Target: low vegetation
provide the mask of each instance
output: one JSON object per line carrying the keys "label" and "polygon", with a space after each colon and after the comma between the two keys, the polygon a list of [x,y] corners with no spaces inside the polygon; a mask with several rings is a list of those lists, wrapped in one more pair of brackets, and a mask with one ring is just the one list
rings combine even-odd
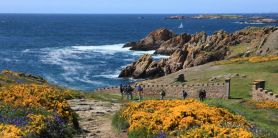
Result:
{"label": "low vegetation", "polygon": [[[165,136],[188,137],[245,137],[247,138],[253,135],[250,130],[251,126],[247,122],[242,116],[233,114],[227,110],[222,108],[211,107],[201,102],[191,99],[186,100],[148,100],[143,102],[137,103],[130,103],[126,105],[120,113],[115,115],[119,118],[114,120],[116,121],[118,120],[122,122],[115,123],[114,121],[114,127],[118,127],[118,129],[128,128],[128,133],[129,137],[142,137]],[[120,124],[124,124],[123,122],[128,122],[128,125],[118,125]]]}
{"label": "low vegetation", "polygon": [[261,137],[274,138],[278,137],[278,132],[277,134],[278,126],[278,119],[277,121],[278,115],[278,110],[277,108],[278,102],[271,102],[269,101],[259,102],[247,100],[233,100],[213,99],[210,99],[205,101],[208,105],[227,109],[231,112],[235,114],[238,114],[245,117],[248,122],[253,126],[252,131],[255,137]]}
{"label": "low vegetation", "polygon": [[14,84],[10,85],[7,85],[0,88],[0,137],[6,138],[27,137],[70,137],[78,131],[79,127],[77,117],[75,113],[70,107],[66,100],[72,98],[77,95],[75,91],[62,89],[52,86],[47,85],[31,84]]}
{"label": "low vegetation", "polygon": [[232,64],[235,63],[250,62],[252,63],[265,62],[273,61],[278,60],[278,56],[264,56],[266,57],[258,56],[253,56],[255,57],[250,57],[238,58],[234,58],[229,60],[219,61],[215,62],[217,66],[218,65]]}

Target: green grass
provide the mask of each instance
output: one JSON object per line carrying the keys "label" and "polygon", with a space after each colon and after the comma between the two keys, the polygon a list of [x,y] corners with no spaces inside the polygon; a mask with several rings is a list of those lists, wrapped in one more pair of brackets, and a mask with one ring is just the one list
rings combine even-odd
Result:
{"label": "green grass", "polygon": [[121,111],[119,111],[115,113],[112,118],[112,125],[114,129],[118,132],[120,132],[128,129],[129,128],[129,124],[126,119],[124,119],[121,115]]}
{"label": "green grass", "polygon": [[231,112],[244,116],[251,124],[255,126],[253,130],[257,137],[263,137],[263,136],[272,138],[278,137],[278,119],[277,121],[278,115],[278,109],[259,109],[257,108],[253,105],[247,104],[246,100],[233,100],[213,99],[209,99],[211,100],[206,100],[205,102],[212,106],[214,106],[228,109]]}
{"label": "green grass", "polygon": [[115,93],[115,94],[104,92],[92,92],[90,93],[85,93],[85,98],[87,98],[103,101],[113,102],[117,103],[124,102],[124,100],[122,100],[121,95],[120,93]]}
{"label": "green grass", "polygon": [[[189,82],[209,82],[209,79],[213,77],[214,76],[222,76],[226,74],[234,74],[238,73],[240,76],[244,76],[245,75],[246,77],[235,77],[231,79],[231,98],[250,98],[250,94],[252,86],[253,81],[256,80],[260,79],[262,80],[266,80],[266,88],[272,90],[273,92],[278,94],[278,61],[270,61],[272,62],[252,63],[239,63],[224,65],[217,65],[205,66],[201,69],[200,70],[190,71],[185,73]],[[222,81],[225,79],[223,78],[217,81]]]}
{"label": "green grass", "polygon": [[229,46],[229,49],[231,53],[229,56],[230,57],[240,57],[240,55],[244,54],[247,50],[249,48],[248,44],[244,45],[241,45]]}

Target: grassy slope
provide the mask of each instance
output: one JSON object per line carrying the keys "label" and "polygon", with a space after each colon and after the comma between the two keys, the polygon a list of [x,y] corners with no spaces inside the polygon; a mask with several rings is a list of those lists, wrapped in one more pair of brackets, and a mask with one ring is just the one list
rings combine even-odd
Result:
{"label": "grassy slope", "polygon": [[[242,76],[246,75],[246,77],[238,77],[232,78],[231,83],[231,98],[246,98],[250,97],[251,85],[253,81],[258,79],[262,79],[267,81],[266,88],[274,91],[274,93],[278,93],[278,61],[271,61],[273,62],[253,63],[239,63],[223,65],[215,65],[215,63],[211,63],[191,68],[174,73],[164,77],[153,80],[144,81],[148,83],[163,84],[174,84],[174,78],[176,78],[178,74],[183,73],[185,74],[186,80],[190,83],[209,82],[209,79],[215,76],[222,76],[226,74],[234,74],[238,73]],[[224,79],[223,77],[217,81],[223,81]]]}
{"label": "grassy slope", "polygon": [[249,104],[244,100],[231,100],[213,99],[209,99],[211,100],[206,100],[205,102],[212,106],[220,107],[225,108],[234,113],[239,114],[245,117],[251,124],[257,126],[252,130],[261,136],[264,135],[265,137],[269,137],[273,138],[278,136],[277,129],[278,131],[278,122],[277,117],[278,119],[278,109],[259,109],[257,108],[253,105]]}

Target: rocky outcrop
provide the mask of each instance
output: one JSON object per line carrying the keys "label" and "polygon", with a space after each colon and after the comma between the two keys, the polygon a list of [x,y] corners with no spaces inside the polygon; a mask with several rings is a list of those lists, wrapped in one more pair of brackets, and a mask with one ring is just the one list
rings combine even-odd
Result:
{"label": "rocky outcrop", "polygon": [[176,34],[172,32],[167,29],[158,29],[152,32],[144,38],[137,42],[130,42],[123,46],[126,47],[131,47],[130,50],[140,50],[144,51],[149,50],[155,50],[164,42],[176,36]]}
{"label": "rocky outcrop", "polygon": [[278,30],[276,30],[276,31],[272,33],[266,38],[265,39],[262,44],[263,45],[259,46],[256,52],[257,55],[278,55]]}
{"label": "rocky outcrop", "polygon": [[179,35],[172,37],[165,41],[161,41],[155,45],[157,55],[160,54],[170,55],[169,59],[163,59],[159,61],[153,61],[151,55],[145,55],[137,61],[123,69],[119,77],[147,78],[158,77],[179,71],[179,70],[190,67],[201,65],[209,62],[221,60],[228,58],[231,52],[229,47],[235,46],[241,44],[248,44],[252,47],[244,56],[258,55],[277,54],[278,48],[278,27],[249,27],[247,28],[233,33],[229,33],[222,30],[218,31],[213,34],[209,36],[204,32],[197,33],[192,35],[184,34]]}
{"label": "rocky outcrop", "polygon": [[191,35],[187,34],[183,34],[179,35],[168,40],[160,45],[160,47],[156,50],[155,54],[171,55],[171,54],[176,51],[174,50],[180,49],[182,48],[184,44],[191,40]]}
{"label": "rocky outcrop", "polygon": [[150,65],[153,61],[152,56],[148,54],[144,55],[139,59],[139,60],[128,66],[123,70],[121,72],[119,76],[120,77],[126,77],[141,78],[145,78],[146,76],[146,71]]}
{"label": "rocky outcrop", "polygon": [[0,74],[5,76],[7,79],[8,80],[13,82],[22,83],[47,83],[47,82],[43,77],[39,76],[37,76],[30,74],[20,72],[16,72],[8,70],[2,70]]}

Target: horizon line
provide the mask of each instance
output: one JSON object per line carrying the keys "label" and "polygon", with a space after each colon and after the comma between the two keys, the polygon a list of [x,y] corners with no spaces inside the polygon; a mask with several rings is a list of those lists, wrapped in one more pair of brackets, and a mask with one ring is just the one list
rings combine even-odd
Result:
{"label": "horizon line", "polygon": [[69,14],[73,15],[74,14],[79,15],[83,14],[83,15],[87,14],[88,15],[141,15],[139,14],[144,15],[169,15],[173,14],[178,15],[184,15],[188,14],[186,15],[202,14],[278,14],[278,12],[248,12],[244,13],[246,12],[238,13],[240,12],[232,13],[220,13],[222,12],[216,13],[58,13],[60,12],[54,13],[43,13],[45,12],[38,13],[40,12],[36,13],[23,13],[13,12],[15,13],[11,12],[0,12],[0,14],[66,14],[64,15]]}

